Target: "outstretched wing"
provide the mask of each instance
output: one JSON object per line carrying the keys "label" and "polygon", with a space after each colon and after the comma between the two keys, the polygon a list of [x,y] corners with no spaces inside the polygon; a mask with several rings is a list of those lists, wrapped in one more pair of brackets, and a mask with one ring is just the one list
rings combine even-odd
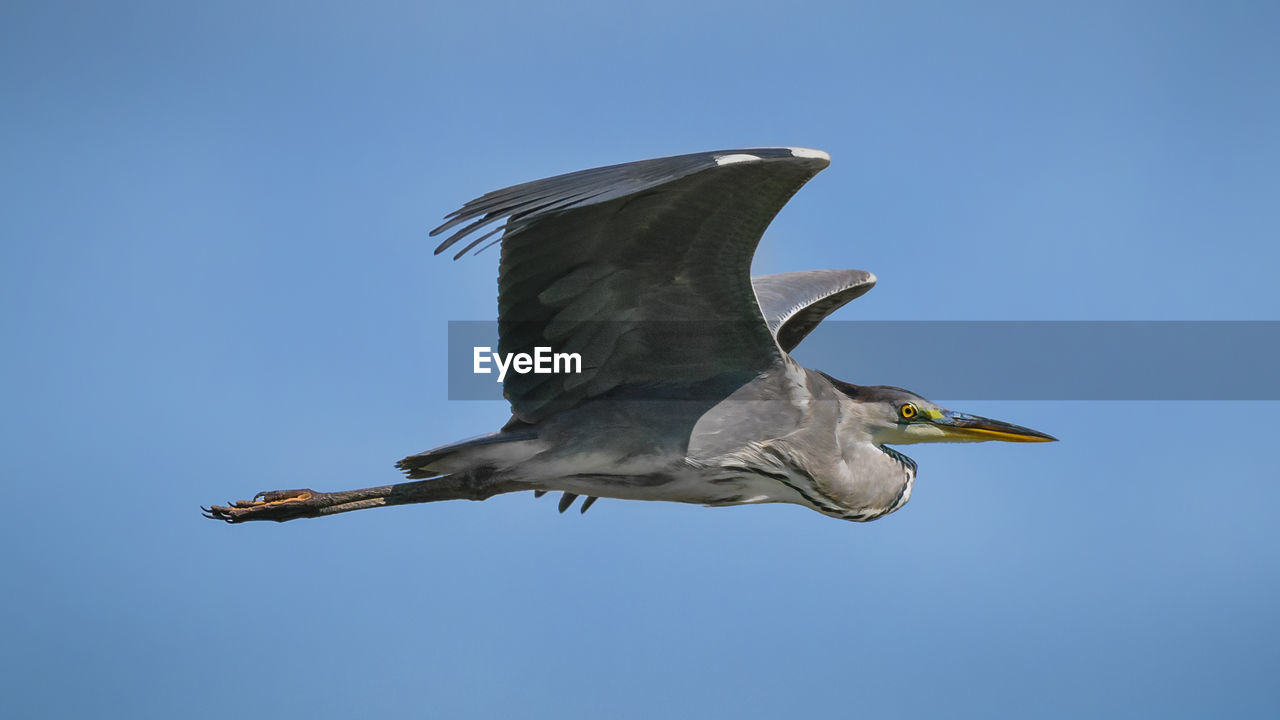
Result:
{"label": "outstretched wing", "polygon": [[[748,274],[753,253],[767,225],[796,190],[830,163],[825,153],[806,149],[772,148],[700,153],[587,170],[511,187],[484,195],[455,212],[433,235],[469,222],[437,247],[437,254],[505,216],[499,279],[499,352],[520,354],[541,346],[582,355],[581,374],[508,374],[503,388],[517,419],[530,423],[598,396],[722,397],[759,374],[780,365],[783,356],[763,318]],[[471,239],[456,258],[497,231]]]}
{"label": "outstretched wing", "polygon": [[861,270],[815,270],[758,276],[751,279],[760,307],[769,329],[783,351],[790,352],[831,313],[870,290],[876,283],[875,275]]}

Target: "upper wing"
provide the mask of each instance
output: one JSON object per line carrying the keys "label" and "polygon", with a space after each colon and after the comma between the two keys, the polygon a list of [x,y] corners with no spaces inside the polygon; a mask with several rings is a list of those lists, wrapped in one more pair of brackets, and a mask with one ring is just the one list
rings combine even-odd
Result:
{"label": "upper wing", "polygon": [[870,290],[876,283],[875,275],[861,270],[815,270],[759,276],[751,279],[761,310],[770,330],[783,351],[790,352],[823,320],[836,310]]}
{"label": "upper wing", "polygon": [[[582,355],[582,374],[508,374],[503,389],[517,418],[529,423],[605,394],[688,398],[722,396],[782,361],[782,354],[763,318],[748,274],[753,253],[767,225],[791,196],[830,161],[823,152],[802,149],[770,148],[700,153],[587,170],[498,190],[468,203],[432,234],[471,221],[436,248],[440,253],[487,224],[505,217],[499,280],[499,353],[520,353],[543,347]],[[495,232],[473,239],[458,256]]]}

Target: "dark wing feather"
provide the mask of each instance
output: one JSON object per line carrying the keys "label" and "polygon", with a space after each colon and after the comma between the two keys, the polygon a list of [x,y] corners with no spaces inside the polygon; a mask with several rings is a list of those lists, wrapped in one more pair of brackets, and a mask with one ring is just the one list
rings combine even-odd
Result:
{"label": "dark wing feather", "polygon": [[700,153],[582,171],[495,191],[466,204],[433,234],[466,224],[437,247],[438,254],[490,223],[506,217],[499,280],[500,353],[530,352],[540,346],[582,354],[582,374],[508,374],[503,388],[517,418],[528,424],[602,395],[655,397],[663,392],[679,398],[722,396],[782,361],[782,355],[761,313],[749,275],[751,259],[764,229],[789,198],[830,161],[816,151],[771,148]]}
{"label": "dark wing feather", "polygon": [[752,282],[763,316],[782,351],[790,352],[831,313],[870,290],[876,283],[875,275],[861,270],[815,270],[753,277]]}

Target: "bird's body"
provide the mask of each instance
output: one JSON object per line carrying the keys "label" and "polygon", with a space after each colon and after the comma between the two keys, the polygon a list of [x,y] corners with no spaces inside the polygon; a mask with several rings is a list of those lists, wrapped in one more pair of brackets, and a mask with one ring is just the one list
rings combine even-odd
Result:
{"label": "bird's body", "polygon": [[[514,416],[498,433],[409,456],[397,465],[417,482],[337,493],[279,491],[210,511],[212,517],[232,521],[309,517],[377,506],[525,491],[563,493],[561,511],[584,495],[583,512],[597,498],[674,501],[715,506],[792,502],[844,520],[867,521],[894,512],[911,498],[916,464],[889,445],[918,442],[1002,440],[1029,442],[1053,439],[1023,427],[949,412],[904,389],[847,384],[794,362],[789,353],[824,317],[874,286],[875,276],[861,270],[822,270],[749,277],[752,255],[764,229],[793,193],[830,162],[824,152],[797,148],[767,148],[693,154],[582,171],[496,191],[468,203],[432,234],[458,228],[435,252],[470,238],[455,259],[503,229],[499,282],[499,352],[508,355],[545,347],[582,357],[581,372],[507,375],[503,386]],[[507,224],[482,235],[479,228],[504,217]]]}
{"label": "bird's body", "polygon": [[864,431],[856,403],[838,390],[828,378],[787,358],[777,372],[765,373],[707,410],[702,403],[675,400],[592,403],[545,419],[533,429],[491,436],[409,457],[400,463],[415,478],[477,471],[498,480],[513,479],[539,491],[558,491],[578,496],[670,501],[717,506],[782,502],[804,505],[837,518],[868,521],[898,509],[909,499],[916,467],[908,458],[878,444]]}

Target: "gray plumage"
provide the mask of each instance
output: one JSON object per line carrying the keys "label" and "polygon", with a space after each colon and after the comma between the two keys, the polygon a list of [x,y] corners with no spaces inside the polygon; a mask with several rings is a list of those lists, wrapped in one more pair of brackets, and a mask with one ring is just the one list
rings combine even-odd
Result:
{"label": "gray plumage", "polygon": [[204,510],[208,517],[233,523],[318,517],[375,507],[455,499],[482,500],[500,493],[558,491],[562,514],[581,496],[583,513],[600,497],[725,505],[783,502],[806,506],[833,517],[864,522],[897,510],[911,498],[917,465],[891,445],[925,442],[1046,441],[1050,436],[1015,425],[947,411],[904,389],[854,385],[798,365],[789,354],[828,314],[871,289],[876,278],[861,270],[822,270],[749,277],[752,255],[767,225],[792,195],[830,162],[824,152],[794,148],[764,148],[693,154],[581,171],[488,193],[451,214],[432,234],[450,233],[436,253],[461,245],[455,259],[495,236],[501,244],[498,285],[499,353],[508,357],[541,347],[581,356],[581,372],[507,373],[503,388],[513,415],[499,432],[407,457],[397,464],[414,481],[347,491],[279,490]]}
{"label": "gray plumage", "polygon": [[[825,318],[874,286],[875,276],[861,270],[822,270],[749,277],[752,255],[767,225],[792,195],[830,162],[823,152],[789,148],[765,148],[692,154],[581,171],[488,193],[456,210],[432,234],[452,233],[435,249],[438,254],[462,243],[455,260],[500,230],[499,353],[522,353],[541,346],[582,355],[582,373],[508,374],[503,387],[513,416],[500,433],[407,457],[398,464],[411,478],[465,478],[479,486],[562,492],[561,513],[583,495],[582,513],[599,497],[690,502],[716,506],[770,502],[796,503],[842,519],[868,521],[900,508],[911,497],[916,464],[888,444],[937,441],[1048,440],[1049,436],[1019,426],[948,412],[903,389],[852,385],[797,365],[788,353]],[[505,224],[481,234],[485,226],[505,219]]]}
{"label": "gray plumage", "polygon": [[813,270],[752,277],[752,285],[763,316],[769,329],[783,352],[790,352],[829,315],[874,287],[876,279],[871,273],[860,270]]}

